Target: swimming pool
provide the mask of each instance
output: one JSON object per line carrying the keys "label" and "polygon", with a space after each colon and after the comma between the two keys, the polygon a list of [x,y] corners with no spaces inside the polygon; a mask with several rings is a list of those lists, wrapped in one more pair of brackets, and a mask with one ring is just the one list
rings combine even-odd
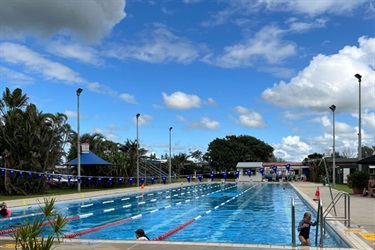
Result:
{"label": "swimming pool", "polygon": [[[135,236],[134,232],[138,228],[143,228],[151,239],[159,239],[171,241],[200,242],[220,242],[252,244],[292,245],[291,226],[291,198],[295,199],[296,215],[296,224],[302,218],[304,212],[309,211],[313,214],[313,220],[317,215],[305,204],[291,187],[273,183],[258,183],[240,184],[228,183],[224,184],[214,183],[201,184],[185,186],[180,188],[162,189],[150,192],[143,192],[131,193],[109,197],[98,197],[94,199],[85,199],[70,203],[63,202],[57,203],[57,207],[66,217],[75,219],[68,222],[66,236],[70,238],[93,239],[134,240]],[[14,226],[30,214],[40,212],[35,206],[21,210],[13,210],[12,220],[1,222],[0,231]],[[326,233],[324,240],[325,247],[341,247],[332,236]],[[312,228],[310,235],[312,245],[315,246],[315,228]]]}

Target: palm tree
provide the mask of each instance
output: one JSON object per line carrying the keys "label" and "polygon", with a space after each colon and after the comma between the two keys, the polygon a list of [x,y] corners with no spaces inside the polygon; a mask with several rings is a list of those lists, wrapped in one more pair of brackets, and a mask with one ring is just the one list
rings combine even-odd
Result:
{"label": "palm tree", "polygon": [[2,99],[0,99],[0,111],[1,117],[5,117],[16,109],[21,109],[22,107],[26,107],[28,103],[27,104],[28,99],[27,95],[23,95],[21,89],[17,88],[11,93],[8,87],[6,89],[3,93]]}
{"label": "palm tree", "polygon": [[[5,167],[22,170],[36,172],[44,172],[49,167],[60,161],[63,153],[63,146],[70,131],[70,126],[66,124],[67,116],[60,114],[54,115],[52,114],[39,112],[34,104],[27,104],[28,97],[22,94],[22,90],[16,89],[11,94],[8,88],[3,94],[3,99],[0,100],[0,111],[2,115],[0,126],[0,150]],[[35,178],[34,179],[20,178],[16,174],[11,178],[6,176],[3,189],[8,193],[34,193],[43,192],[45,186],[43,180]]]}
{"label": "palm tree", "polygon": [[174,155],[173,157],[173,161],[177,162],[178,168],[178,172],[177,170],[178,176],[180,176],[181,170],[185,170],[185,163],[188,162],[188,158],[191,156],[184,153],[179,153],[178,155]]}

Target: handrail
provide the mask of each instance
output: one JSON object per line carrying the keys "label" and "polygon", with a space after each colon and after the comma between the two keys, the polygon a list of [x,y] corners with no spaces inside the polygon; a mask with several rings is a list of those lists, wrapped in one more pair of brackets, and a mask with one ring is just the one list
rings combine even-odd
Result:
{"label": "handrail", "polygon": [[[323,216],[326,220],[336,220],[343,221],[345,222],[345,226],[350,227],[350,195],[346,192],[341,191],[339,192],[338,192],[332,201],[327,207],[327,208],[324,213]],[[342,197],[344,197],[344,216],[337,216],[335,213],[335,216],[333,216],[327,217],[332,209],[333,207],[334,209],[336,204]]]}
{"label": "handrail", "polygon": [[324,245],[325,224],[325,219],[323,215],[323,203],[324,202],[320,201],[321,204],[320,209],[320,218],[318,218],[318,220],[320,224],[320,243],[319,245],[322,249]]}
{"label": "handrail", "polygon": [[[318,203],[317,215],[317,219],[319,222],[320,213],[321,201],[322,203],[321,198],[319,198]],[[317,244],[318,239],[318,235],[319,223],[316,225],[316,230],[315,241],[316,246],[318,243]]]}
{"label": "handrail", "polygon": [[[324,247],[324,243],[325,225],[326,220],[339,220],[344,221],[346,226],[350,228],[350,196],[348,193],[340,191],[336,195],[331,202],[324,211],[323,207],[323,203],[321,198],[319,198],[318,207],[317,213],[318,223],[316,231],[316,236],[315,243],[317,246],[318,230],[318,226],[320,223],[320,238],[319,247],[323,248]],[[343,196],[344,198],[344,216],[337,216],[335,206],[337,203]],[[333,208],[335,211],[335,216],[332,216],[328,217],[329,213]]]}
{"label": "handrail", "polygon": [[292,210],[291,208],[292,218],[292,239],[293,247],[296,247],[296,242],[295,221],[295,211],[294,198],[291,198],[291,204]]}

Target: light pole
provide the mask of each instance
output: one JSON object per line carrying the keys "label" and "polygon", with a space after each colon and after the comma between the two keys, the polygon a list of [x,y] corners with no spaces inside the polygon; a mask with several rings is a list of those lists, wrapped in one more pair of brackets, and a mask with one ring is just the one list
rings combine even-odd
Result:
{"label": "light pole", "polygon": [[333,165],[332,169],[333,183],[333,187],[337,186],[336,185],[336,181],[335,178],[336,180],[335,171],[336,166],[335,159],[335,112],[336,106],[334,105],[332,105],[328,108],[330,108],[333,114]]}
{"label": "light pole", "polygon": [[138,122],[140,114],[138,113],[136,116],[136,132],[137,148],[137,152],[136,150],[137,158],[137,186],[139,186],[139,146],[138,131]]}
{"label": "light pole", "polygon": [[[79,98],[81,93],[83,90],[82,88],[78,88],[76,92],[77,96],[77,179],[80,178],[81,171],[80,152],[80,98]],[[81,192],[81,183],[82,182],[78,181],[77,186],[77,192]]]}
{"label": "light pole", "polygon": [[171,137],[172,127],[170,127],[169,130],[169,183],[171,183]]}
{"label": "light pole", "polygon": [[[361,75],[357,73],[355,76],[358,80],[359,84],[359,121],[358,138],[358,160],[360,160],[362,159],[362,155],[361,138],[361,80],[362,76]],[[358,166],[358,170],[361,171],[362,171],[362,166],[360,163]]]}

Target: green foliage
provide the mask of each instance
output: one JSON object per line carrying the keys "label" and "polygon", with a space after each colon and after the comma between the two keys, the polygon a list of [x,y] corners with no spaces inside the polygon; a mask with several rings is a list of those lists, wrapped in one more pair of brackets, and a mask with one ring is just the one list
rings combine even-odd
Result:
{"label": "green foliage", "polygon": [[308,155],[308,157],[303,160],[303,164],[306,166],[309,166],[309,179],[314,182],[319,182],[321,183],[326,174],[325,172],[324,165],[323,160],[322,162],[323,155],[319,153],[315,153]]}
{"label": "green foliage", "polygon": [[[44,206],[39,206],[43,215],[40,217],[36,217],[32,223],[27,219],[25,223],[19,230],[14,233],[13,237],[16,241],[15,249],[30,250],[47,250],[51,249],[55,239],[57,239],[60,243],[60,238],[63,234],[63,229],[67,222],[64,217],[62,217],[60,213],[55,210],[55,198],[49,199],[44,199]],[[49,227],[51,233],[46,237],[42,236]]]}
{"label": "green foliage", "polygon": [[367,186],[369,178],[370,178],[369,173],[364,171],[356,171],[351,174],[347,176],[347,178],[348,186],[351,188],[364,188]]}
{"label": "green foliage", "polygon": [[222,139],[217,138],[209,144],[207,152],[204,157],[207,160],[211,162],[213,168],[217,170],[227,170],[234,169],[238,162],[261,161],[265,162],[270,161],[273,157],[273,148],[269,145],[262,141],[254,137],[246,135],[242,135],[238,136],[233,135],[231,136],[227,136]]}
{"label": "green foliage", "polygon": [[[55,115],[48,113],[39,112],[34,104],[28,102],[28,97],[22,94],[22,90],[18,88],[11,92],[7,87],[0,101],[0,147],[1,165],[8,168],[34,172],[44,172],[49,168],[61,162],[61,158],[64,153],[63,149],[69,138],[71,130],[65,114],[58,113]],[[25,178],[23,179],[15,174],[13,177],[5,174],[4,181],[0,187],[0,192],[10,194],[41,193],[45,192],[45,185],[44,181]]]}

